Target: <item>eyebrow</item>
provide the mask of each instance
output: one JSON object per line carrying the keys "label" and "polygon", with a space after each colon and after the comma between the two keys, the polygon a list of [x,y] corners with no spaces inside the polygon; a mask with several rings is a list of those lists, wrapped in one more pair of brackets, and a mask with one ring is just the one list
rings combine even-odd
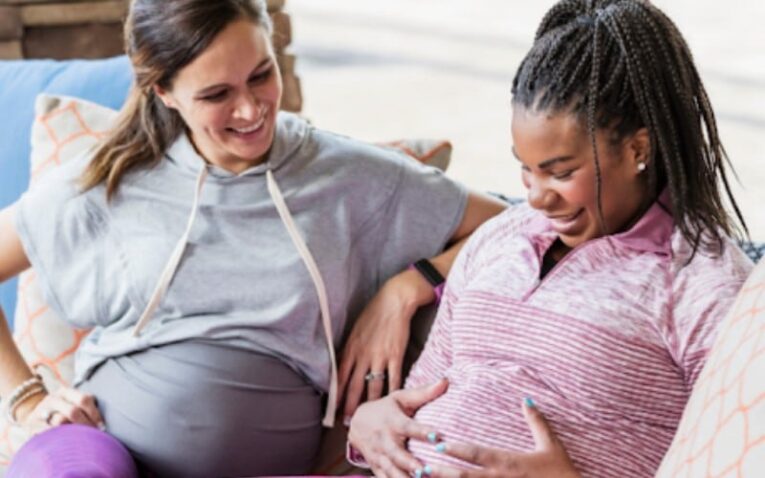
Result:
{"label": "eyebrow", "polygon": [[[541,162],[538,166],[539,169],[548,169],[556,164],[568,161],[574,159],[574,155],[566,155],[562,156],[554,157]],[[514,147],[511,148],[513,156],[518,160],[522,162],[517,153]]]}
{"label": "eyebrow", "polygon": [[[198,91],[195,96],[199,97],[209,93],[218,88],[230,86],[226,83],[220,83],[205,87]],[[256,72],[264,68],[268,64],[272,62],[272,58],[265,58],[254,68],[250,74],[250,76]]]}

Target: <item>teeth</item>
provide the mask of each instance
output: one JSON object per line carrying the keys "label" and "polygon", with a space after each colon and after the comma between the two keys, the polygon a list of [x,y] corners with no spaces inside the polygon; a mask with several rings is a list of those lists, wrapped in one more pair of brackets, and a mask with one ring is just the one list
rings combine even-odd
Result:
{"label": "teeth", "polygon": [[262,126],[265,120],[265,116],[266,115],[262,116],[258,122],[249,127],[241,129],[237,128],[231,128],[236,132],[242,134],[247,134],[253,132],[258,129]]}

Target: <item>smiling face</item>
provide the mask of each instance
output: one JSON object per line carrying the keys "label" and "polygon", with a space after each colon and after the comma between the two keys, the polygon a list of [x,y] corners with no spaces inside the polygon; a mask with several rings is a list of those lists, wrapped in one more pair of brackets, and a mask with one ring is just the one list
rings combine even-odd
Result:
{"label": "smiling face", "polygon": [[[603,235],[604,230],[599,219],[596,188],[596,169],[590,136],[577,116],[567,113],[552,114],[527,110],[520,106],[515,106],[512,121],[513,152],[522,165],[522,179],[527,189],[529,204],[549,218],[553,227],[564,244],[571,248]],[[643,129],[615,143],[609,142],[607,130],[597,130],[596,137],[601,177],[601,204],[606,233],[610,234],[623,231],[631,226],[639,216],[647,202],[647,189],[639,164],[648,161],[649,141],[647,130]]]}
{"label": "smiling face", "polygon": [[235,173],[241,172],[264,161],[273,141],[277,114],[280,106],[282,87],[281,77],[267,30],[247,20],[238,20],[228,25],[199,56],[179,71],[168,91],[155,86],[156,93],[168,107],[177,110],[189,130],[191,139],[198,152],[210,163]]}

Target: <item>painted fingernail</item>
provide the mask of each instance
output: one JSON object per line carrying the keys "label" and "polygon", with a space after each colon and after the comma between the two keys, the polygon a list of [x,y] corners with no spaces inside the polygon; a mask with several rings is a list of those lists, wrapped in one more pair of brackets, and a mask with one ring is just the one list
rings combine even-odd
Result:
{"label": "painted fingernail", "polygon": [[425,465],[423,468],[423,473],[428,476],[432,475],[433,471],[432,467],[429,465]]}
{"label": "painted fingernail", "polygon": [[441,453],[445,453],[446,451],[446,445],[443,443],[438,443],[435,448],[436,452]]}
{"label": "painted fingernail", "polygon": [[351,416],[345,416],[343,419],[343,424],[345,427],[349,427],[351,422]]}
{"label": "painted fingernail", "polygon": [[532,398],[528,397],[527,396],[524,400],[525,405],[530,408],[535,408],[536,406],[536,405]]}
{"label": "painted fingernail", "polygon": [[421,469],[417,469],[414,474],[415,478],[422,478],[423,474],[423,470]]}
{"label": "painted fingernail", "polygon": [[427,434],[427,439],[430,443],[435,444],[438,442],[438,436],[436,432],[431,432]]}

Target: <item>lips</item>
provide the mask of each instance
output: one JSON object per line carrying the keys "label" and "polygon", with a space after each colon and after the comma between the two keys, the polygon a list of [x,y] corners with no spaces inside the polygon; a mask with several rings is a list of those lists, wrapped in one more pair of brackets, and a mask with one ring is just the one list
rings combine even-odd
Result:
{"label": "lips", "polygon": [[266,121],[267,113],[267,109],[256,122],[240,127],[231,127],[227,128],[227,130],[238,135],[245,136],[251,135],[259,131],[264,125]]}
{"label": "lips", "polygon": [[551,223],[554,230],[560,234],[564,234],[570,231],[577,226],[578,221],[582,216],[584,209],[581,209],[573,214],[565,215],[549,215],[547,216]]}

